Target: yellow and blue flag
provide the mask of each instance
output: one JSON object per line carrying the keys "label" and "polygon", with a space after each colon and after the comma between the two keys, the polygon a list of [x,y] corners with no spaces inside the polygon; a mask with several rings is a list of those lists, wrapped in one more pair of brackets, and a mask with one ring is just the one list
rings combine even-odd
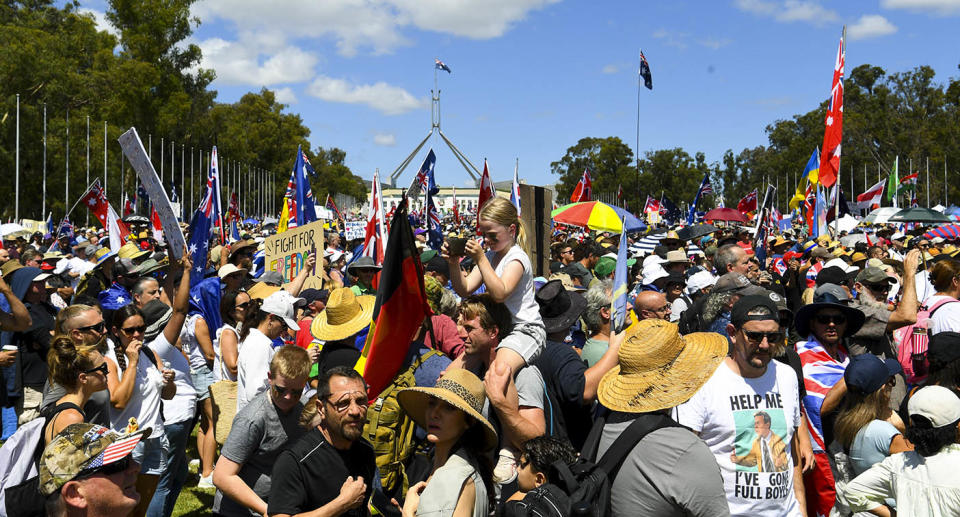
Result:
{"label": "yellow and blue flag", "polygon": [[813,152],[807,163],[796,188],[795,194],[789,202],[789,207],[791,211],[796,210],[799,206],[806,198],[806,185],[808,180],[810,184],[817,185],[819,182],[819,150],[817,147]]}

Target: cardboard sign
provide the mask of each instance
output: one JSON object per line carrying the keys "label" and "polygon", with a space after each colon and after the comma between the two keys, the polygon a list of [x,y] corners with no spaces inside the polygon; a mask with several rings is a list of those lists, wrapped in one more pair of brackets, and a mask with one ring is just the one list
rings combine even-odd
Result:
{"label": "cardboard sign", "polygon": [[313,287],[319,288],[322,283],[322,277],[317,273],[322,273],[322,266],[320,262],[325,245],[322,221],[316,221],[306,225],[290,229],[284,232],[267,237],[264,242],[265,262],[265,271],[277,271],[282,277],[284,283],[289,283],[296,277],[304,266],[309,254],[315,250],[318,252],[318,263],[311,275],[304,284],[304,288]]}
{"label": "cardboard sign", "polygon": [[366,225],[366,221],[347,221],[345,224],[345,237],[347,241],[355,239],[362,239],[365,237]]}
{"label": "cardboard sign", "polygon": [[173,209],[165,191],[140,139],[135,128],[131,128],[117,139],[125,155],[135,170],[160,219],[164,237],[167,243],[170,254],[175,261],[180,259],[186,246],[185,238],[178,223],[177,213]]}

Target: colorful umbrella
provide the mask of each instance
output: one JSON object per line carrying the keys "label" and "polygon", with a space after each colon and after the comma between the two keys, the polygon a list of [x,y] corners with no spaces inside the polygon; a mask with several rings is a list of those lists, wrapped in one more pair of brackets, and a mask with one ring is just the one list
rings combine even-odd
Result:
{"label": "colorful umbrella", "polygon": [[704,220],[709,221],[724,221],[745,223],[749,221],[742,213],[737,210],[730,208],[720,207],[722,208],[716,208],[707,212],[704,217]]}
{"label": "colorful umbrella", "polygon": [[936,237],[940,237],[946,239],[955,239],[960,238],[960,225],[956,224],[948,224],[929,230],[922,236],[927,239],[931,239]]}
{"label": "colorful umbrella", "polygon": [[551,212],[551,216],[555,222],[590,228],[597,231],[621,232],[624,223],[628,232],[645,230],[646,226],[642,221],[624,209],[596,201],[588,201],[569,204],[558,208]]}

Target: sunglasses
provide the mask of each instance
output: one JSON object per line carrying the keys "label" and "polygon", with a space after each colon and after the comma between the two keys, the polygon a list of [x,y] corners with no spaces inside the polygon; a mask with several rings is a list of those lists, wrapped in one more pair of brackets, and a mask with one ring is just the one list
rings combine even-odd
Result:
{"label": "sunglasses", "polygon": [[105,332],[106,326],[104,321],[100,321],[99,323],[92,325],[79,327],[75,330],[82,332],[86,332],[93,331],[101,334]]}
{"label": "sunglasses", "polygon": [[889,284],[864,284],[869,290],[873,292],[884,293],[888,293],[891,288]]}
{"label": "sunglasses", "polygon": [[841,325],[847,323],[847,319],[845,315],[841,314],[818,314],[815,318],[818,323],[824,325],[828,325],[832,323],[837,325]]}
{"label": "sunglasses", "polygon": [[369,404],[368,400],[365,398],[360,398],[352,401],[349,397],[338,401],[336,403],[332,402],[329,399],[325,401],[330,404],[338,413],[345,413],[350,407],[351,403],[355,403],[359,407],[364,410],[366,410]]}
{"label": "sunglasses", "polygon": [[105,376],[108,374],[108,367],[106,362],[99,364],[99,366],[83,371],[83,373],[88,374],[94,373],[96,372],[100,373]]}
{"label": "sunglasses", "polygon": [[132,462],[132,456],[128,454],[127,456],[120,460],[83,472],[74,479],[82,479],[101,474],[105,476],[109,476],[121,473],[129,469]]}
{"label": "sunglasses", "polygon": [[765,332],[744,330],[743,333],[752,344],[760,344],[765,337],[770,344],[783,342],[784,336],[784,332],[780,331]]}
{"label": "sunglasses", "polygon": [[252,301],[247,301],[247,302],[236,304],[235,307],[237,309],[246,309],[250,306],[251,302]]}
{"label": "sunglasses", "polygon": [[121,330],[124,334],[129,336],[138,333],[145,333],[146,325],[140,325],[142,326],[129,327],[121,328]]}
{"label": "sunglasses", "polygon": [[303,388],[297,389],[289,388],[277,385],[273,385],[273,389],[279,397],[283,397],[290,393],[294,398],[299,398],[303,392]]}

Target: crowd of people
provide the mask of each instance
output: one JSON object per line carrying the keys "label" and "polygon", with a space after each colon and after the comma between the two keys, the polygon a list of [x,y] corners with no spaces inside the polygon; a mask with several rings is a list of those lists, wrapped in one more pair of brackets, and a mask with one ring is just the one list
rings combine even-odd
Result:
{"label": "crowd of people", "polygon": [[[544,275],[526,249],[526,231],[508,199],[494,198],[478,211],[477,238],[429,249],[424,232],[416,232],[430,312],[413,336],[396,336],[407,357],[391,384],[371,399],[363,374],[363,350],[376,306],[378,265],[330,226],[322,253],[310,255],[292,283],[258,261],[270,231],[250,227],[242,240],[213,248],[206,264],[193,264],[186,250],[172,250],[144,237],[111,252],[101,231],[6,241],[0,251],[0,364],[5,458],[23,456],[19,481],[34,482],[25,500],[4,481],[6,515],[170,516],[185,485],[216,491],[209,513],[222,516],[374,515],[420,516],[640,515],[681,516],[959,515],[960,397],[960,250],[952,243],[889,226],[870,227],[870,238],[844,247],[840,235],[810,239],[800,227],[757,241],[748,228],[730,226],[685,239],[671,228],[648,250],[638,246],[641,237],[556,227]],[[627,292],[626,322],[619,328],[614,299]],[[303,288],[316,263],[324,288]],[[616,260],[621,244],[631,249],[626,265]],[[613,285],[618,268],[626,268],[626,285]],[[0,479],[13,480],[7,465]]]}

